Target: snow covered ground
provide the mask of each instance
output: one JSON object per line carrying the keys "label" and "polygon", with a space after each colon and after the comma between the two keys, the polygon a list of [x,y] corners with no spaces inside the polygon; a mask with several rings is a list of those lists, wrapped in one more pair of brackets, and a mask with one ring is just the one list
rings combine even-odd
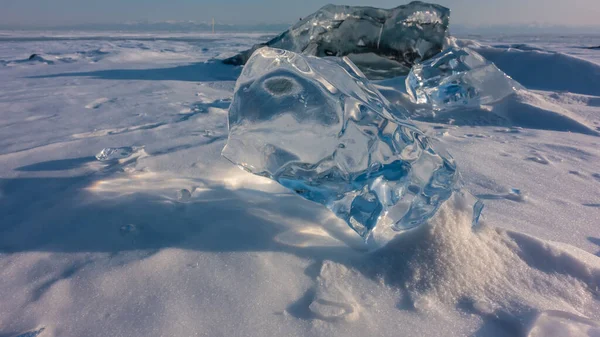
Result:
{"label": "snow covered ground", "polygon": [[[448,201],[430,223],[399,237],[381,250],[367,252],[359,237],[322,207],[292,195],[273,182],[247,174],[219,156],[227,135],[227,110],[240,69],[212,62],[212,58],[229,56],[267,38],[260,34],[186,34],[28,33],[0,32],[0,337],[30,336],[600,336],[600,50],[582,48],[600,45],[600,36],[469,36],[459,42],[470,45],[528,89],[491,106],[437,114],[415,113],[415,122],[456,158],[467,190],[486,202],[481,227],[471,230],[469,210],[460,194]],[[406,101],[395,89],[403,86],[401,79],[378,83],[392,100]],[[98,161],[94,156],[106,147],[121,148],[113,160]]]}

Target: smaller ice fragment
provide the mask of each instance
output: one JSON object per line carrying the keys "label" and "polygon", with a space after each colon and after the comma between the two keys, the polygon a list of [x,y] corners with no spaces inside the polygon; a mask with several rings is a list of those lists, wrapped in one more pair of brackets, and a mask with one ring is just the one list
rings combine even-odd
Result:
{"label": "smaller ice fragment", "polygon": [[104,148],[101,152],[96,155],[96,159],[100,161],[109,161],[121,159],[128,157],[136,150],[132,147],[121,147],[119,148]]}
{"label": "smaller ice fragment", "polygon": [[435,57],[413,67],[406,79],[406,88],[413,101],[419,104],[429,104],[438,110],[455,106],[476,106],[484,104],[491,104],[504,98],[522,87],[519,83],[515,81],[478,53],[468,48],[456,48],[452,47],[445,50]]}

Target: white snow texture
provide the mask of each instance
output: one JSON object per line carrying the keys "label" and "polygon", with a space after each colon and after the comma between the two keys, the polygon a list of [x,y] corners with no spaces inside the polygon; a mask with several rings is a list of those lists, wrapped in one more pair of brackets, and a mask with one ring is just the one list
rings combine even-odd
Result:
{"label": "white snow texture", "polygon": [[456,158],[466,189],[486,203],[479,227],[471,228],[471,212],[464,195],[456,193],[427,224],[399,236],[384,247],[371,252],[354,232],[323,207],[295,196],[273,182],[240,170],[219,155],[227,136],[227,111],[240,69],[209,60],[226,57],[266,39],[260,34],[159,34],[20,32],[0,32],[0,305],[0,336],[229,336],[600,336],[600,51],[580,47],[600,45],[600,37],[480,37],[478,41],[459,39],[454,43],[474,49],[525,87],[495,104],[437,112],[412,102],[404,90],[404,78],[379,81],[376,85],[391,102],[408,107],[416,124]]}

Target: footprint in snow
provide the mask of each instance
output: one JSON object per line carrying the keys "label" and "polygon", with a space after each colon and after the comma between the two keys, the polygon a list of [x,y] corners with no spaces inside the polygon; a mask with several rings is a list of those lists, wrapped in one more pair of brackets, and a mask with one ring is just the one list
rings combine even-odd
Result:
{"label": "footprint in snow", "polygon": [[343,321],[354,321],[359,317],[358,305],[353,296],[348,289],[351,288],[344,284],[344,282],[351,272],[343,265],[329,261],[324,261],[317,279],[317,285],[314,299],[309,306],[309,310],[316,319],[330,322]]}
{"label": "footprint in snow", "polygon": [[332,301],[320,298],[313,300],[309,307],[309,308],[316,318],[326,321],[330,321],[331,322],[341,320],[345,320],[350,321],[355,320],[356,313],[352,305],[345,303]]}

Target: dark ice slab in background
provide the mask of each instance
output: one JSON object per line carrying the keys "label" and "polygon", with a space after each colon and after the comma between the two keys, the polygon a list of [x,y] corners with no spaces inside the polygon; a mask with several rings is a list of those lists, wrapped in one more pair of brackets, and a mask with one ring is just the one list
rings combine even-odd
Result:
{"label": "dark ice slab in background", "polygon": [[439,5],[416,1],[391,9],[382,9],[370,7],[335,5],[327,5],[297,23],[289,29],[266,43],[256,45],[252,48],[223,61],[227,64],[240,65],[245,64],[254,51],[265,46],[321,57],[330,56],[348,56],[371,80],[406,75],[414,64],[430,58],[442,50],[448,30],[450,9]]}

